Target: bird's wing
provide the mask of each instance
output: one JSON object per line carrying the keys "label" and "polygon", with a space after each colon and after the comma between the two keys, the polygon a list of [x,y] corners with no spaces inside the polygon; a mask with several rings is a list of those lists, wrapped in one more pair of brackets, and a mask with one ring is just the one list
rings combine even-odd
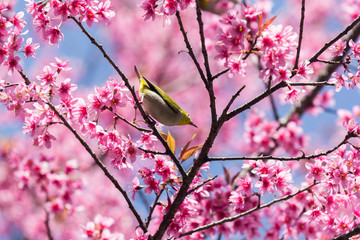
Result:
{"label": "bird's wing", "polygon": [[165,101],[168,106],[175,112],[173,113],[178,113],[181,108],[179,106],[176,102],[161,89],[157,86],[148,80],[144,77],[143,77],[145,80],[150,90],[151,90],[155,92],[160,95],[163,99],[169,99],[173,100],[171,102]]}

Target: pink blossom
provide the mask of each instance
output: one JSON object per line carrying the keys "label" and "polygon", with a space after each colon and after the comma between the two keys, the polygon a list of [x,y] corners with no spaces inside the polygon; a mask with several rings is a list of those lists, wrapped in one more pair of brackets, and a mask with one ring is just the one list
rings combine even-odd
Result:
{"label": "pink blossom", "polygon": [[340,74],[336,72],[335,71],[332,75],[333,78],[328,81],[331,83],[335,83],[336,87],[336,90],[334,91],[339,92],[341,90],[342,86],[345,86],[348,90],[349,86],[349,85],[347,81],[348,79],[344,74],[340,75]]}
{"label": "pink blossom", "polygon": [[289,103],[294,104],[298,102],[299,102],[301,95],[305,93],[305,90],[301,89],[296,89],[292,87],[289,87],[289,89],[290,90],[286,91],[286,96],[285,100],[291,102]]}
{"label": "pink blossom", "polygon": [[314,71],[311,65],[310,65],[308,60],[307,60],[303,62],[299,65],[299,66],[296,72],[297,76],[299,76],[303,78],[303,79],[307,79],[308,80],[314,72]]}
{"label": "pink blossom", "polygon": [[355,58],[360,58],[360,42],[355,43],[352,39],[349,41],[349,45],[351,48],[351,50],[354,55]]}
{"label": "pink blossom", "polygon": [[63,61],[57,57],[55,57],[56,63],[50,63],[51,66],[53,66],[57,68],[57,69],[58,74],[60,71],[68,71],[72,69],[69,66],[69,61],[67,60]]}
{"label": "pink blossom", "polygon": [[12,54],[10,54],[7,61],[6,60],[6,65],[8,68],[8,74],[11,75],[15,71],[13,70],[22,71],[22,68],[20,64],[19,63],[21,60],[22,59],[18,56],[16,56]]}
{"label": "pink blossom", "polygon": [[338,230],[342,233],[344,233],[350,229],[351,229],[352,226],[351,221],[347,215],[344,216],[340,219],[335,219],[335,223],[336,225]]}
{"label": "pink blossom", "polygon": [[305,176],[310,179],[314,178],[317,181],[322,181],[320,180],[324,177],[323,174],[325,173],[323,169],[322,162],[319,160],[315,160],[315,163],[308,163],[310,162],[305,163],[306,168],[309,170],[309,173]]}
{"label": "pink blossom", "polygon": [[315,221],[318,222],[322,219],[320,219],[322,215],[322,208],[321,210],[318,206],[318,208],[312,209],[304,213],[305,216],[307,216],[307,222]]}
{"label": "pink blossom", "polygon": [[246,71],[245,67],[247,66],[246,62],[242,60],[242,55],[241,55],[236,59],[230,59],[228,62],[228,66],[230,70],[230,73],[238,73],[240,76],[245,77],[246,73]]}
{"label": "pink blossom", "polygon": [[111,1],[107,0],[105,1],[100,2],[97,8],[98,10],[96,14],[101,18],[101,19],[106,21],[106,23],[109,23],[111,19],[115,16],[115,12],[111,9]]}
{"label": "pink blossom", "polygon": [[284,67],[280,67],[276,70],[278,70],[278,74],[275,74],[273,80],[274,78],[274,83],[280,82],[281,81],[285,82],[289,80],[290,80],[291,73],[286,64]]}
{"label": "pink blossom", "polygon": [[85,13],[81,18],[80,20],[82,21],[86,21],[87,25],[90,27],[92,26],[93,22],[98,22],[98,18],[95,11],[92,9],[91,8],[87,8],[86,12]]}
{"label": "pink blossom", "polygon": [[68,78],[66,79],[60,83],[60,85],[57,90],[60,98],[66,98],[71,96],[72,92],[76,90],[77,89],[77,85],[70,82],[71,80],[72,79]]}
{"label": "pink blossom", "polygon": [[15,14],[14,15],[10,21],[16,29],[16,32],[20,32],[22,31],[26,24],[25,20],[21,19],[24,17],[24,12],[20,11],[22,12],[19,12]]}
{"label": "pink blossom", "polygon": [[156,16],[156,10],[155,10],[157,6],[156,4],[157,0],[144,0],[141,5],[140,5],[143,10],[145,10],[145,12],[143,16],[144,18],[144,20],[149,20],[147,19],[152,18],[152,20],[154,20]]}
{"label": "pink blossom", "polygon": [[283,171],[279,173],[274,177],[274,182],[277,190],[284,193],[288,191],[289,189],[290,184],[292,181],[292,175],[287,171]]}
{"label": "pink blossom", "polygon": [[132,186],[131,189],[132,195],[131,195],[133,202],[135,199],[135,195],[137,192],[138,191],[142,188],[140,185],[139,179],[136,177],[134,177],[132,182]]}
{"label": "pink blossom", "polygon": [[355,119],[351,119],[347,122],[344,122],[344,126],[346,130],[350,133],[353,133],[358,134],[360,131],[359,127],[359,123],[354,120]]}
{"label": "pink blossom", "polygon": [[165,13],[169,15],[171,15],[175,14],[175,13],[178,9],[178,2],[175,0],[164,0],[163,6],[164,10]]}
{"label": "pink blossom", "polygon": [[330,52],[331,50],[332,56],[342,56],[344,53],[344,51],[346,47],[346,42],[341,41],[343,40],[339,40],[334,43],[334,44],[329,47]]}
{"label": "pink blossom", "polygon": [[63,22],[67,20],[68,14],[69,16],[68,2],[62,2],[57,0],[53,0],[52,2],[51,0],[52,6],[53,4],[54,14],[57,16],[61,16],[61,19]]}
{"label": "pink blossom", "polygon": [[236,191],[232,191],[230,196],[229,199],[230,203],[236,206],[234,208],[239,207],[240,209],[243,208],[245,201],[245,197],[240,193]]}
{"label": "pink blossom", "polygon": [[57,139],[47,131],[45,132],[37,137],[37,138],[34,139],[34,145],[39,146],[43,146],[43,145],[47,148],[49,149],[51,147],[51,143],[54,139],[55,140]]}
{"label": "pink blossom", "polygon": [[32,38],[28,38],[25,45],[23,47],[23,51],[26,58],[30,57],[34,57],[35,59],[35,50],[37,50],[40,46],[41,45],[37,43],[33,44],[32,42]]}
{"label": "pink blossom", "polygon": [[251,179],[249,174],[248,172],[244,178],[237,178],[235,181],[236,185],[238,186],[237,191],[238,191],[243,194],[250,195],[252,194],[251,186],[252,188]]}
{"label": "pink blossom", "polygon": [[174,164],[164,158],[160,157],[155,157],[155,164],[154,169],[157,174],[162,177],[162,181],[166,182],[167,181],[173,179],[175,179],[177,175],[175,170],[174,169]]}
{"label": "pink blossom", "polygon": [[105,217],[99,214],[97,214],[94,219],[94,223],[99,226],[100,230],[101,231],[107,228],[109,228],[113,225],[114,221],[114,219],[110,217]]}
{"label": "pink blossom", "polygon": [[9,50],[10,54],[14,53],[14,54],[21,49],[21,45],[23,44],[24,39],[22,37],[14,36],[9,36],[9,38],[6,45],[7,49]]}
{"label": "pink blossom", "polygon": [[360,71],[356,72],[355,74],[349,73],[348,74],[348,78],[350,81],[349,85],[352,90],[355,86],[359,88],[360,88]]}
{"label": "pink blossom", "polygon": [[270,177],[275,173],[274,164],[275,163],[274,160],[270,160],[265,163],[261,160],[256,162],[256,167],[251,171],[255,174],[262,177]]}
{"label": "pink blossom", "polygon": [[130,239],[131,240],[146,240],[148,239],[149,233],[144,234],[142,230],[139,228],[138,227],[135,231],[135,237]]}
{"label": "pink blossom", "polygon": [[36,77],[40,82],[41,80],[41,85],[54,85],[57,77],[58,75],[56,71],[52,70],[50,66],[46,65],[43,69],[43,73],[36,76]]}
{"label": "pink blossom", "polygon": [[37,32],[38,31],[40,31],[44,34],[46,33],[48,26],[50,22],[50,17],[46,14],[41,12],[41,13],[36,14],[35,18],[34,18],[33,22],[36,27]]}
{"label": "pink blossom", "polygon": [[60,39],[63,39],[64,37],[65,36],[61,33],[60,28],[58,25],[47,30],[44,34],[44,38],[48,39],[49,40],[49,44],[58,44]]}
{"label": "pink blossom", "polygon": [[255,187],[259,188],[260,190],[260,194],[263,195],[267,192],[272,193],[274,193],[275,187],[274,189],[274,184],[272,179],[268,177],[261,177],[261,178],[256,184],[255,182]]}

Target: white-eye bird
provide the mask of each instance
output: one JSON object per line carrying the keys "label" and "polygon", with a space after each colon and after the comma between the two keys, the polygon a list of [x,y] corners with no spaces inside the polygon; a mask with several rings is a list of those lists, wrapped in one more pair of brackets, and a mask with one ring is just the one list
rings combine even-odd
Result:
{"label": "white-eye bird", "polygon": [[192,121],[189,115],[169,96],[161,89],[141,75],[135,65],[134,67],[135,71],[139,80],[139,93],[141,98],[141,102],[143,103],[145,111],[149,114],[156,120],[164,125],[168,126],[181,125],[191,125],[197,127]]}

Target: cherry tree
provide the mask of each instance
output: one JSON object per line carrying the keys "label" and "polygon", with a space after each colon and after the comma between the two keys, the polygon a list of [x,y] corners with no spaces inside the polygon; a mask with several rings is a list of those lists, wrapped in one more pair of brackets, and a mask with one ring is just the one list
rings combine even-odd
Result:
{"label": "cherry tree", "polygon": [[[69,0],[15,1],[5,0],[0,3],[0,94],[2,131],[4,135],[0,141],[0,239],[11,239],[185,239],[356,239],[360,233],[360,129],[359,125],[360,111],[360,43],[357,39],[360,33],[360,2],[356,0],[335,1],[207,0]],[[187,111],[198,128],[189,125],[169,127],[156,122],[143,108],[134,66],[171,96]]]}

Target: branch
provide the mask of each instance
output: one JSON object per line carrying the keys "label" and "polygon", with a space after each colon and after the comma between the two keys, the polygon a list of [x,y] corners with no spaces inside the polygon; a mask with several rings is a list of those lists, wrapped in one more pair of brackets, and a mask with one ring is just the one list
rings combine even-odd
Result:
{"label": "branch", "polygon": [[250,101],[244,104],[243,105],[227,114],[223,119],[220,120],[225,121],[229,120],[247,109],[251,108],[251,107],[270,95],[279,89],[285,87],[287,87],[287,84],[284,82],[280,82],[274,86],[265,90],[265,91]]}
{"label": "branch", "polygon": [[50,216],[49,212],[45,209],[45,215],[46,213],[45,219],[45,223],[47,236],[49,240],[53,240],[55,238],[53,238],[50,226]]}
{"label": "branch", "polygon": [[200,0],[196,0],[196,10],[197,20],[199,27],[199,33],[201,42],[202,52],[204,59],[204,64],[207,76],[208,81],[207,90],[209,95],[210,103],[211,116],[212,124],[211,128],[214,128],[217,124],[217,115],[215,98],[215,94],[213,88],[213,80],[210,68],[207,50],[206,49],[205,39],[204,32],[204,25],[202,19],[202,15],[200,7]]}
{"label": "branch", "polygon": [[165,152],[155,151],[146,149],[139,147],[138,149],[146,153],[148,153],[156,155],[167,155],[167,153]]}
{"label": "branch", "polygon": [[208,160],[210,162],[216,161],[239,160],[271,160],[269,159],[284,161],[298,161],[304,159],[310,160],[321,156],[325,156],[333,152],[338,149],[338,148],[344,144],[346,144],[348,140],[356,136],[352,134],[347,134],[343,140],[336,146],[324,152],[318,153],[319,154],[306,155],[303,151],[301,156],[293,157],[279,157],[270,155],[264,156],[248,156],[228,157],[209,157]]}
{"label": "branch", "polygon": [[[309,107],[313,106],[313,101],[320,91],[324,85],[320,85],[315,87],[312,91],[301,99],[299,103],[292,108],[287,115],[281,120],[281,124],[284,126],[292,119],[295,114],[300,118]],[[349,41],[350,39],[355,40],[360,34],[360,24],[358,24],[360,21],[360,16],[359,16],[343,31],[339,35],[329,42],[325,44],[323,48],[322,48],[310,59],[310,63],[317,61],[317,58],[329,47],[339,39],[346,34],[352,29],[348,37],[343,41]],[[331,76],[334,71],[342,64],[341,61],[347,56],[345,55],[342,57],[334,57],[329,61],[336,62],[340,62],[337,64],[330,64],[325,66],[318,76],[315,82],[326,82]],[[345,51],[349,51],[349,47],[348,45]]]}
{"label": "branch", "polygon": [[230,69],[228,68],[218,73],[213,76],[212,77],[211,79],[212,81],[224,74],[228,72]]}
{"label": "branch", "polygon": [[301,13],[300,25],[299,30],[299,35],[297,51],[294,65],[293,70],[298,69],[298,63],[299,61],[301,48],[303,36],[304,23],[305,15],[305,0],[302,0]]}
{"label": "branch", "polygon": [[71,19],[80,27],[80,28],[84,34],[88,37],[92,44],[93,44],[101,51],[104,56],[104,57],[111,65],[119,75],[130,92],[134,100],[136,105],[145,121],[149,126],[152,130],[154,135],[158,138],[166,150],[167,153],[173,161],[174,162],[183,178],[186,178],[186,173],[182,167],[180,163],[176,157],[172,152],[168,145],[156,128],[154,122],[149,119],[149,118],[142,107],[138,99],[134,89],[130,84],[129,81],[124,74],[119,68],[113,61],[104,49],[101,44],[98,43],[84,27],[75,17],[71,16],[67,17]]}
{"label": "branch", "polygon": [[207,88],[207,82],[206,77],[200,66],[199,62],[198,62],[188,38],[182,22],[181,16],[179,11],[177,11],[175,15],[176,15],[180,29],[181,32],[183,36],[186,47],[188,50],[188,52],[194,63],[199,73],[201,78]]}
{"label": "branch", "polygon": [[[273,115],[275,120],[278,121],[279,119],[279,114],[274,98],[275,97],[271,94],[269,97],[270,103],[272,109]],[[268,88],[270,88],[271,84],[271,80],[268,85]]]}
{"label": "branch", "polygon": [[199,27],[199,33],[201,42],[202,52],[204,59],[204,64],[206,71],[207,75],[207,79],[211,80],[212,78],[212,74],[211,74],[209,62],[208,55],[206,48],[204,32],[204,25],[202,19],[202,15],[200,5],[200,0],[196,0],[196,10],[197,20]]}
{"label": "branch", "polygon": [[145,226],[148,227],[150,223],[153,212],[154,211],[159,199],[161,195],[164,190],[165,189],[161,189],[160,193],[156,195],[156,199],[154,201],[153,206],[150,207],[150,211],[146,221]]}
{"label": "branch", "polygon": [[24,80],[26,85],[30,85],[31,83],[31,82],[27,76],[22,72],[24,71],[18,71],[20,75],[21,75]]}
{"label": "branch", "polygon": [[243,85],[232,97],[228,103],[223,110],[222,115],[226,115],[229,109],[235,100],[245,88],[247,86]]}
{"label": "branch", "polygon": [[[356,28],[355,29],[349,38],[345,39],[345,41],[349,41],[351,39],[356,39],[356,38],[359,34],[359,26],[355,27],[360,21],[360,16],[359,16],[349,25],[333,39],[325,44],[313,57],[309,59],[310,64],[311,63],[317,61],[319,56],[324,52],[333,44],[342,37],[346,35],[348,32],[354,28]],[[352,35],[355,35],[355,37],[352,37]]]}
{"label": "branch", "polygon": [[207,183],[211,181],[212,181],[217,178],[217,175],[211,178],[206,180],[190,190],[191,191],[188,191],[187,195],[191,194],[193,192],[199,188],[203,186]]}
{"label": "branch", "polygon": [[118,114],[119,113],[113,112],[113,110],[111,108],[107,107],[105,108],[107,109],[113,113],[118,119],[120,119],[134,128],[140,131],[145,132],[152,132],[152,130],[143,128],[129,121],[123,117]]}
{"label": "branch", "polygon": [[86,142],[70,124],[65,118],[64,116],[59,113],[59,112],[51,102],[47,102],[48,105],[60,119],[63,123],[73,134],[81,144],[91,156],[99,167],[101,168],[106,176],[120,192],[122,194],[126,201],[130,209],[139,223],[139,225],[144,232],[147,232],[147,229],[144,224],[140,216],[127,195],[126,191],[124,191],[118,182],[112,174],[108,171],[106,167],[102,162],[96,155],[92,150],[88,144]]}
{"label": "branch", "polygon": [[338,236],[332,239],[335,240],[347,240],[354,236],[355,236],[359,234],[360,234],[360,224],[356,226],[353,229],[342,235]]}
{"label": "branch", "polygon": [[291,83],[293,82],[288,82],[289,85],[294,86],[335,86],[335,84],[334,83],[330,83],[327,81],[324,81],[320,82],[295,82]]}
{"label": "branch", "polygon": [[274,204],[283,201],[285,201],[305,191],[307,191],[312,187],[319,183],[318,182],[314,182],[314,183],[307,187],[295,193],[287,195],[283,197],[274,200],[268,203],[261,205],[255,207],[249,210],[231,217],[224,218],[218,221],[202,226],[199,227],[184,233],[180,234],[180,237],[186,236],[196,232],[202,231],[222,224],[233,221],[240,218],[250,214],[261,209],[269,207]]}

